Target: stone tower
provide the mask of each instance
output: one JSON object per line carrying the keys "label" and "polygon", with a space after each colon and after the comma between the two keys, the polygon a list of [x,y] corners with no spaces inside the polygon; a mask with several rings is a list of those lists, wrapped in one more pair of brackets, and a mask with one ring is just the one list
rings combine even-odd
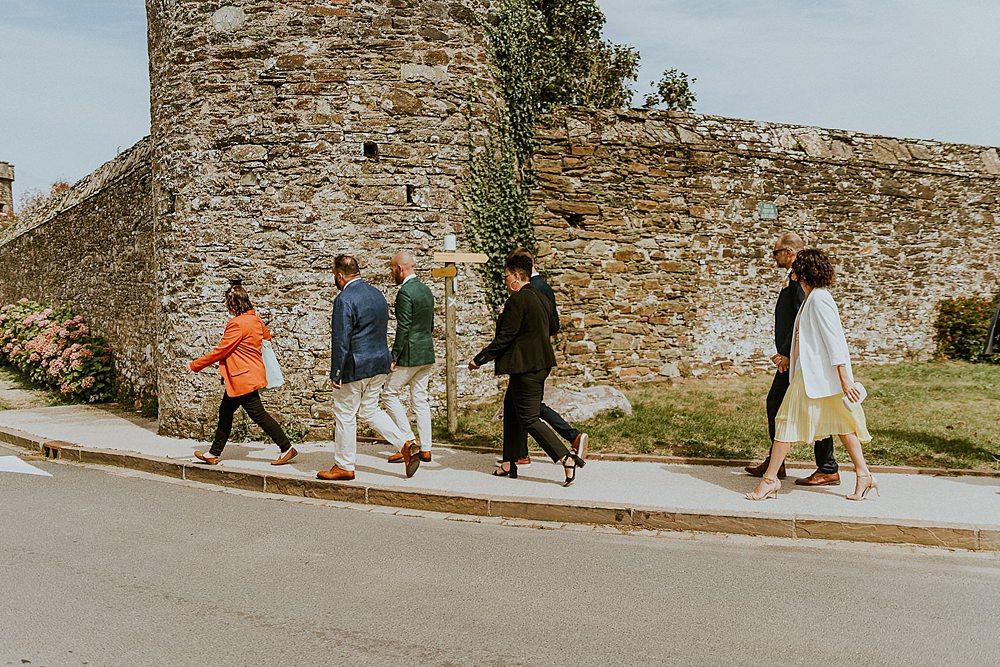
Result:
{"label": "stone tower", "polygon": [[13,198],[14,165],[7,162],[0,162],[0,223],[4,218],[8,218],[14,216]]}
{"label": "stone tower", "polygon": [[[208,435],[217,398],[217,379],[185,376],[185,361],[210,349],[226,318],[221,296],[231,278],[241,277],[274,335],[290,383],[267,399],[284,419],[309,423],[309,405],[330,401],[320,390],[329,370],[329,315],[335,290],[331,268],[337,253],[357,254],[365,277],[390,293],[385,265],[394,250],[405,246],[428,260],[447,232],[462,235],[461,177],[470,152],[469,117],[479,117],[492,89],[479,21],[490,0],[229,0],[230,4],[200,0],[148,0],[156,255],[162,294],[157,306],[161,332],[158,356],[161,431],[172,434]],[[467,319],[482,322],[483,331],[460,331],[471,345],[482,342],[492,324],[483,304]],[[475,294],[476,277],[467,275],[462,289]]]}

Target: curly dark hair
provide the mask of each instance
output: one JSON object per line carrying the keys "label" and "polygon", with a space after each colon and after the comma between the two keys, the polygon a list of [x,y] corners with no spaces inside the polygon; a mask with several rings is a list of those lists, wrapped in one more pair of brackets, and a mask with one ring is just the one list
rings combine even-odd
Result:
{"label": "curly dark hair", "polygon": [[831,286],[835,283],[835,266],[827,253],[817,249],[805,249],[797,254],[792,266],[792,270],[798,280],[805,283],[813,288],[825,288]]}
{"label": "curly dark hair", "polygon": [[242,281],[231,281],[231,285],[226,291],[224,297],[227,308],[232,314],[237,316],[254,309],[254,307],[246,290],[242,285]]}

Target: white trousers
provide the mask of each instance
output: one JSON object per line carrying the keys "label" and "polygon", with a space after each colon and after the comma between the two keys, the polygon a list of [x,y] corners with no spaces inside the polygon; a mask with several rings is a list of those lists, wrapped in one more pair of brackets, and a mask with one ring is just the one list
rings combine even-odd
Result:
{"label": "white trousers", "polygon": [[383,374],[377,376],[345,384],[333,391],[333,409],[336,427],[335,462],[343,470],[354,471],[356,463],[357,441],[357,420],[359,416],[371,425],[379,435],[398,449],[402,448],[407,439],[390,417],[379,405],[379,400],[387,375]]}
{"label": "white trousers", "polygon": [[405,393],[409,394],[411,408],[416,418],[421,451],[430,452],[432,448],[432,426],[429,387],[429,381],[433,371],[433,364],[411,367],[397,366],[390,375],[382,394],[386,408],[398,429],[404,433],[407,441],[415,439],[403,400]]}

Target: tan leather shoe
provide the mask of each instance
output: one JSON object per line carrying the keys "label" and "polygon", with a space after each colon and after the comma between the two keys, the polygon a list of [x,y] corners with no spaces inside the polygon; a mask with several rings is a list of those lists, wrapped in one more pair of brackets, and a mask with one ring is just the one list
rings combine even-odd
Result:
{"label": "tan leather shoe", "polygon": [[795,480],[795,485],[808,486],[835,486],[840,484],[840,478],[839,473],[827,474],[818,470],[805,478],[800,478]]}
{"label": "tan leather shoe", "polygon": [[199,450],[195,450],[194,456],[203,462],[209,465],[218,465],[220,461],[220,458],[214,456],[209,453],[203,453]]}
{"label": "tan leather shoe", "polygon": [[273,466],[277,466],[284,465],[288,463],[297,456],[298,452],[293,446],[290,449],[276,459],[269,463]]}
{"label": "tan leather shoe", "polygon": [[428,452],[420,451],[419,457],[421,462],[432,462],[432,453]]}
{"label": "tan leather shoe", "polygon": [[387,458],[387,462],[392,463],[404,463],[404,454],[400,451],[392,455]]}
{"label": "tan leather shoe", "polygon": [[526,456],[528,457],[521,458],[516,461],[516,465],[519,466],[527,466],[531,465],[531,461],[530,456]]}
{"label": "tan leather shoe", "polygon": [[405,468],[406,477],[411,478],[418,469],[421,462],[420,453],[420,448],[415,440],[410,440],[403,444],[401,451]]}
{"label": "tan leather shoe", "polygon": [[317,473],[317,478],[330,481],[349,481],[355,479],[355,472],[342,469],[335,465],[328,471],[321,471]]}
{"label": "tan leather shoe", "polygon": [[572,444],[571,450],[573,454],[585,459],[587,454],[589,442],[589,435],[583,431],[577,437]]}
{"label": "tan leather shoe", "polygon": [[[768,461],[766,460],[757,466],[749,465],[744,468],[746,472],[752,476],[759,477],[763,477],[768,467]],[[777,479],[785,479],[787,475],[785,467],[783,463],[779,468],[777,475]]]}

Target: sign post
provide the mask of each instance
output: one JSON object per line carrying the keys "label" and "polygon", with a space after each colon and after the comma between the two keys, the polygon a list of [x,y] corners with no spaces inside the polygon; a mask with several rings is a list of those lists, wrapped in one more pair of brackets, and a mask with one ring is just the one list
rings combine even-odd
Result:
{"label": "sign post", "polygon": [[454,435],[457,431],[457,353],[456,310],[457,303],[456,290],[457,264],[481,264],[489,261],[486,254],[456,252],[456,241],[454,235],[446,235],[443,252],[435,253],[433,262],[445,264],[442,268],[436,268],[431,271],[432,277],[445,279],[445,317],[446,339],[446,387],[447,425],[449,434]]}

